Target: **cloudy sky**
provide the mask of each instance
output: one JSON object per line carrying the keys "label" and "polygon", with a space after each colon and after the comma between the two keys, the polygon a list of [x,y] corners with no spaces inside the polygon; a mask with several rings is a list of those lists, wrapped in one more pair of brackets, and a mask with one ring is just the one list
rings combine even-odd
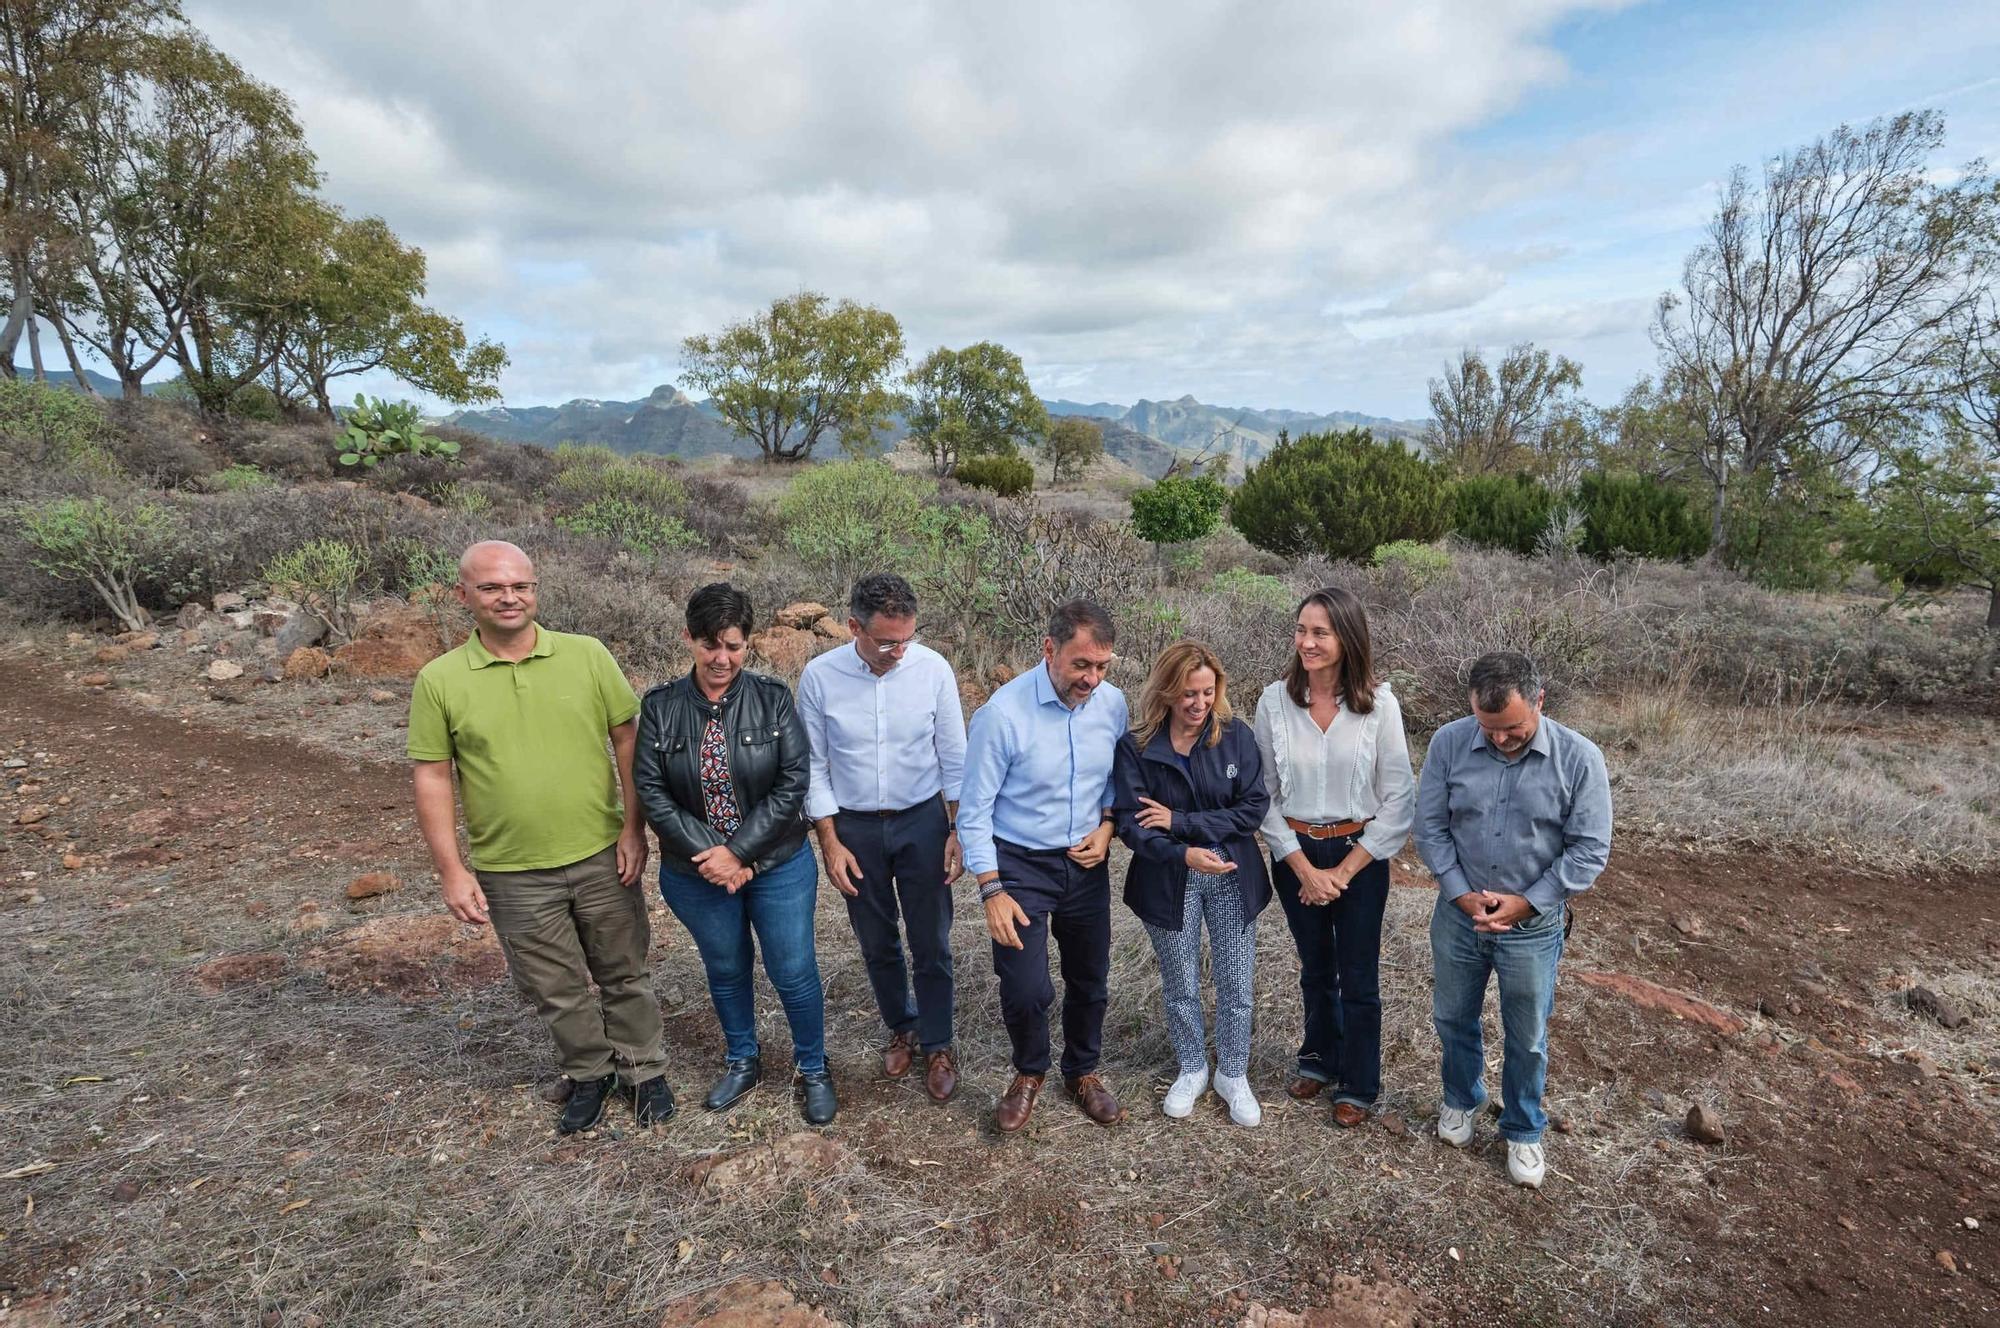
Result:
{"label": "cloudy sky", "polygon": [[1941,3],[1460,0],[949,4],[701,3],[189,0],[188,16],[250,70],[293,96],[336,203],[383,217],[430,255],[431,301],[510,347],[509,403],[638,396],[676,377],[678,342],[804,287],[883,306],[901,319],[912,352],[994,338],[1020,353],[1044,396],[1123,402],[1191,393],[1211,403],[1422,416],[1426,382],[1457,347],[1531,340],[1582,361],[1591,394],[1609,399],[1653,362],[1646,329],[1653,300],[1675,280],[1728,172],[1839,125],[1922,105],[1946,112],[1949,168],[1977,155],[2000,159],[2000,4]]}

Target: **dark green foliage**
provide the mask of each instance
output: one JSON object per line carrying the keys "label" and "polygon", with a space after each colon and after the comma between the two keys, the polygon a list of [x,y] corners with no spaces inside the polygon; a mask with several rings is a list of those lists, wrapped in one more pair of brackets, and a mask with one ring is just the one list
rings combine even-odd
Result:
{"label": "dark green foliage", "polygon": [[1526,473],[1475,476],[1459,481],[1455,487],[1454,533],[1470,543],[1526,555],[1532,555],[1556,505],[1556,497],[1544,486]]}
{"label": "dark green foliage", "polygon": [[1829,468],[1802,468],[1779,478],[1764,470],[1735,478],[1730,482],[1725,513],[1725,556],[1730,565],[1765,587],[1781,590],[1828,590],[1843,584],[1852,565],[1851,552],[1834,542],[1837,533],[1853,524],[1859,505],[1850,487]]}
{"label": "dark green foliage", "polygon": [[1400,540],[1432,541],[1446,533],[1453,513],[1452,490],[1439,468],[1395,442],[1378,442],[1365,428],[1304,435],[1295,440],[1281,434],[1278,445],[1247,475],[1230,502],[1230,521],[1253,545],[1289,558],[1316,552],[1337,559],[1366,559],[1378,546]]}
{"label": "dark green foliage", "polygon": [[1031,463],[1015,451],[968,457],[958,462],[954,476],[962,485],[984,489],[1004,497],[1014,497],[1029,492],[1033,486],[1033,469]]}
{"label": "dark green foliage", "polygon": [[1582,477],[1574,499],[1584,516],[1583,552],[1603,561],[1621,553],[1670,561],[1688,561],[1706,552],[1710,544],[1709,531],[1703,517],[1692,510],[1687,492],[1645,476],[1607,474],[1599,472]]}
{"label": "dark green foliage", "polygon": [[1218,528],[1228,495],[1223,485],[1215,478],[1204,474],[1194,476],[1178,475],[1165,478],[1149,488],[1135,492],[1131,499],[1133,529],[1142,539],[1155,544],[1177,544],[1205,538]]}

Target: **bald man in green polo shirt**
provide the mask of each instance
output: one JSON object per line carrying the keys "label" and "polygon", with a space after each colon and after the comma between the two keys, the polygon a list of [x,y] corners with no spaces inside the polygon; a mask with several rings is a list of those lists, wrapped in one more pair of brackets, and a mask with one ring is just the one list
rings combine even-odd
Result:
{"label": "bald man in green polo shirt", "polygon": [[[633,1092],[636,1122],[642,1127],[665,1122],[676,1108],[664,1075],[661,1015],[650,981],[648,902],[637,886],[647,858],[644,822],[632,777],[638,698],[605,647],[593,637],[553,632],[536,625],[537,583],[531,560],[513,544],[487,540],[464,551],[455,593],[474,618],[476,629],[463,645],[424,666],[413,689],[408,735],[418,817],[452,914],[470,925],[493,924],[516,985],[534,1004],[557,1045],[562,1071],[575,1084],[557,1128],[565,1135],[596,1126],[621,1075]],[[454,767],[471,851],[471,870],[459,855],[454,804]]]}

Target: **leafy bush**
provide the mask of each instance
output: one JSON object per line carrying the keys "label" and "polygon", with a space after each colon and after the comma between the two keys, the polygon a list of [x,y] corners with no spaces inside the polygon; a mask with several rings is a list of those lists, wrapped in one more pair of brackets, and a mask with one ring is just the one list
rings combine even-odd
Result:
{"label": "leafy bush", "polygon": [[147,576],[157,574],[180,524],[173,511],[153,501],[95,497],[59,499],[26,507],[20,514],[21,530],[31,550],[30,565],[58,581],[86,581],[125,628],[136,631],[148,619],[137,590]]}
{"label": "leafy bush", "polygon": [[668,551],[696,547],[701,541],[679,519],[656,508],[629,497],[614,496],[595,499],[572,511],[556,517],[555,524],[566,531],[599,536],[615,541],[631,552],[647,558]]}
{"label": "leafy bush", "polygon": [[1437,545],[1404,540],[1382,545],[1374,551],[1372,562],[1377,568],[1395,570],[1413,586],[1418,588],[1451,568],[1451,554]]}
{"label": "leafy bush", "polygon": [[303,543],[272,560],[263,570],[263,578],[269,585],[297,601],[302,609],[316,616],[340,640],[352,636],[354,598],[362,568],[362,557],[352,545],[338,539],[318,538]]}
{"label": "leafy bush", "polygon": [[843,600],[856,577],[869,572],[893,567],[907,556],[925,509],[935,496],[934,484],[919,476],[901,473],[880,461],[846,461],[813,466],[797,476],[779,499],[778,509],[788,546],[817,578],[821,594]]}
{"label": "leafy bush", "polygon": [[1300,598],[1277,576],[1253,572],[1243,569],[1230,569],[1214,576],[1208,583],[1207,593],[1225,596],[1250,604],[1290,614]]}
{"label": "leafy bush", "polygon": [[1851,566],[1847,552],[1833,543],[1834,534],[1852,523],[1858,504],[1851,489],[1838,476],[1824,470],[1804,469],[1779,479],[1764,471],[1738,477],[1731,483],[1725,515],[1727,561],[1761,585],[1779,590],[1828,590],[1845,582]]}
{"label": "leafy bush", "polygon": [[390,402],[358,393],[346,418],[346,427],[337,440],[340,465],[373,468],[387,457],[407,455],[423,458],[455,458],[460,452],[460,443],[424,431],[418,406],[408,402]]}
{"label": "leafy bush", "polygon": [[266,428],[233,428],[227,446],[228,455],[233,462],[254,466],[268,475],[296,482],[326,478],[332,473],[333,431],[323,424],[308,425],[279,425]]}
{"label": "leafy bush", "polygon": [[1205,538],[1217,529],[1228,497],[1225,487],[1213,477],[1204,474],[1193,476],[1171,476],[1131,495],[1132,526],[1139,537],[1153,544],[1178,544]]}
{"label": "leafy bush", "polygon": [[78,393],[25,379],[0,379],[0,441],[9,463],[41,466],[85,464],[101,457],[105,421],[97,405]]}
{"label": "leafy bush", "polygon": [[1429,542],[1446,533],[1452,512],[1452,494],[1441,470],[1396,442],[1378,442],[1364,429],[1281,438],[1275,448],[1247,474],[1230,503],[1230,520],[1252,544],[1291,558],[1315,552],[1337,559],[1362,559],[1382,544],[1405,539]]}
{"label": "leafy bush", "polygon": [[1517,473],[1504,475],[1478,475],[1461,480],[1455,485],[1453,533],[1467,542],[1484,547],[1497,548],[1524,555],[1534,554],[1557,500],[1546,487],[1529,475]]}
{"label": "leafy bush", "polygon": [[1702,555],[1709,547],[1710,533],[1706,522],[1691,507],[1686,491],[1663,484],[1649,476],[1621,475],[1594,472],[1584,476],[1577,487],[1575,502],[1583,517],[1582,552],[1603,561],[1621,553],[1669,561],[1687,561]]}
{"label": "leafy bush", "polygon": [[968,457],[959,461],[953,475],[963,485],[986,490],[1004,497],[1015,497],[1032,491],[1034,478],[1032,464],[1016,451]]}
{"label": "leafy bush", "polygon": [[254,464],[236,462],[207,477],[204,487],[214,492],[231,492],[270,486],[277,481]]}
{"label": "leafy bush", "polygon": [[657,510],[675,510],[687,504],[687,491],[677,476],[664,467],[641,458],[623,458],[605,448],[572,449],[558,454],[560,468],[548,497],[558,505],[569,503],[587,504],[608,499],[624,500]]}

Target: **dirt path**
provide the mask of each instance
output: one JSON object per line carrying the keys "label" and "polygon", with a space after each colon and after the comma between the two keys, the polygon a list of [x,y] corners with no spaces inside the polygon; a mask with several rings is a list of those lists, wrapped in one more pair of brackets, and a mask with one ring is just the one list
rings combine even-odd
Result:
{"label": "dirt path", "polygon": [[[872,1078],[873,1013],[839,906],[823,899],[820,941],[842,1114],[826,1154],[782,1187],[729,1190],[690,1162],[789,1146],[798,1124],[781,1078],[724,1118],[687,1110],[664,1131],[558,1142],[534,1087],[549,1058],[539,1029],[499,978],[490,942],[439,920],[396,763],[340,755],[341,732],[301,742],[238,731],[250,708],[222,688],[135,700],[15,658],[0,697],[0,756],[9,757],[0,971],[12,1081],[1,1095],[0,1255],[0,1297],[61,1322],[548,1322],[587,1312],[605,1322],[655,1324],[685,1297],[774,1282],[843,1323],[1236,1322],[1260,1305],[1320,1313],[1320,1323],[1985,1323],[2000,1315],[2000,886],[1990,876],[1884,877],[1748,854],[1700,857],[1623,839],[1572,940],[1553,1041],[1551,1183],[1538,1195],[1508,1188],[1488,1122],[1469,1158],[1428,1137],[1435,1078],[1422,889],[1395,890],[1385,942],[1386,1113],[1382,1124],[1350,1134],[1277,1091],[1297,1021],[1289,941],[1275,913],[1264,921],[1254,1076],[1268,1111],[1262,1130],[1236,1131],[1215,1111],[1167,1123],[1152,1106],[1167,1056],[1149,950],[1120,912],[1105,1068],[1134,1111],[1128,1127],[1097,1131],[1050,1094],[1026,1138],[998,1141],[984,1119],[1006,1071],[992,983],[969,909],[959,918],[961,1098],[934,1111],[915,1088]],[[655,953],[678,1093],[697,1096],[720,1049],[691,947],[660,914]],[[315,724],[368,725],[377,755],[399,709],[324,688]],[[1907,1010],[1909,982],[1935,987],[1972,1016],[1956,1031]],[[1681,1118],[1696,1101],[1719,1111],[1729,1140],[1708,1148],[1686,1138]],[[394,874],[403,888],[350,904],[346,883],[373,870]],[[1677,1016],[1642,1004],[1637,979],[1697,999]],[[759,1026],[771,1059],[787,1044],[767,992]]]}

